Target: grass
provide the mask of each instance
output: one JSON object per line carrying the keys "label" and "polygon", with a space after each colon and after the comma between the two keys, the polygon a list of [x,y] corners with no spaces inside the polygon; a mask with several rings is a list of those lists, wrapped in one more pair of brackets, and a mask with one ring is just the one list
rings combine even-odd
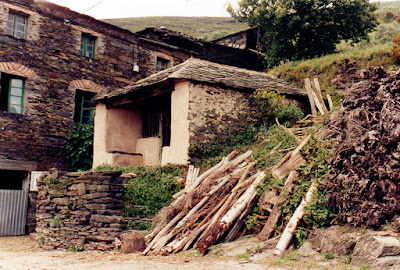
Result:
{"label": "grass", "polygon": [[390,55],[390,52],[392,45],[391,43],[369,46],[362,44],[352,46],[349,44],[344,43],[340,45],[337,53],[324,56],[312,59],[300,61],[288,61],[268,71],[268,73],[283,79],[299,87],[304,88],[304,79],[318,77],[322,89],[330,94],[335,94],[336,87],[332,83],[332,79],[345,71],[346,66],[352,65],[357,70],[374,65],[378,66],[382,66],[389,70],[393,70],[398,68]]}

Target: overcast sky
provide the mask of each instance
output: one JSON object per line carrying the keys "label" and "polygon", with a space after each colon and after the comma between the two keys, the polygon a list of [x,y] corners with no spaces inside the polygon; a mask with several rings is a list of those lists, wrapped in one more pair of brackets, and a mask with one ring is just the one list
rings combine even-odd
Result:
{"label": "overcast sky", "polygon": [[[75,11],[89,15],[98,19],[113,18],[135,17],[158,16],[193,16],[229,17],[229,12],[226,12],[226,5],[228,1],[234,4],[238,0],[47,0],[59,5],[67,7]],[[84,12],[89,9],[89,11]]]}

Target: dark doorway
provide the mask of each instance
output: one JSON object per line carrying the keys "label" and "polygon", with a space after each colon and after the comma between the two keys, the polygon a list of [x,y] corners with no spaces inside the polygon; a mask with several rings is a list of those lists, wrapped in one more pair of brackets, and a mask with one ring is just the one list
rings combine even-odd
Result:
{"label": "dark doorway", "polygon": [[23,186],[23,181],[25,180],[27,172],[21,171],[1,170],[0,171],[0,189],[17,190],[22,190]]}

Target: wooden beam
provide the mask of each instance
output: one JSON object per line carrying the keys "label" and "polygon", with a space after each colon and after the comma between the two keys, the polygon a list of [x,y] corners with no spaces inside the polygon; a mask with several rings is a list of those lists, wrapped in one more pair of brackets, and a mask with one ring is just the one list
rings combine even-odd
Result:
{"label": "wooden beam", "polygon": [[309,78],[306,78],[305,81],[305,89],[306,89],[310,104],[312,115],[317,115],[317,110],[315,105],[314,98],[312,94],[313,91],[311,86],[311,82]]}
{"label": "wooden beam", "polygon": [[21,171],[33,171],[37,169],[37,162],[27,161],[22,161],[10,160],[0,159],[0,170],[4,170]]}

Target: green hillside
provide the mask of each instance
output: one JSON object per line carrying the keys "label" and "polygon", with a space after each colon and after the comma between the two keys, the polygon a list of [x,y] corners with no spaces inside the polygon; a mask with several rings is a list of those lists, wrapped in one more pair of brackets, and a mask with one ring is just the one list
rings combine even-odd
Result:
{"label": "green hillside", "polygon": [[239,23],[234,19],[230,17],[139,17],[137,18],[104,19],[104,21],[129,30],[133,32],[137,32],[149,27],[159,27],[163,26],[168,29],[186,34],[198,38],[206,40],[213,40],[249,28],[246,23]]}

